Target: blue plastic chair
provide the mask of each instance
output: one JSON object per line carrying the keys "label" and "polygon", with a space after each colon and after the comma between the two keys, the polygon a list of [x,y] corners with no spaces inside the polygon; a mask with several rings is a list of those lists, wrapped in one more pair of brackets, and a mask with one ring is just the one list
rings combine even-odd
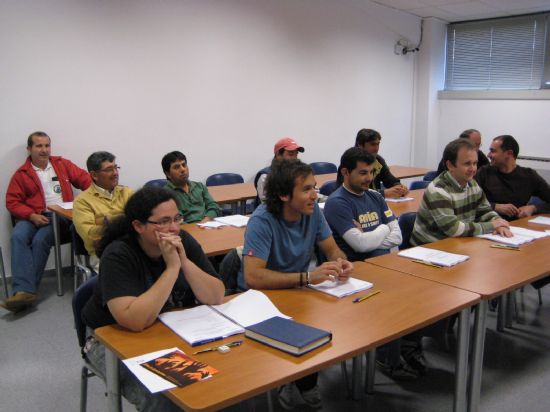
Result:
{"label": "blue plastic chair", "polygon": [[232,173],[220,173],[209,176],[206,181],[206,186],[215,186],[233,184],[244,183],[244,179],[240,174]]}
{"label": "blue plastic chair", "polygon": [[333,192],[339,187],[339,185],[336,180],[332,180],[334,181],[328,181],[323,184],[320,188],[319,191],[322,195],[327,196],[328,196]]}
{"label": "blue plastic chair", "polygon": [[165,186],[167,182],[167,179],[154,179],[145,183],[144,187],[159,187],[161,188]]}
{"label": "blue plastic chair", "polygon": [[528,204],[531,205],[540,205],[544,204],[544,201],[540,198],[536,196],[532,196],[529,201]]}
{"label": "blue plastic chair", "polygon": [[437,171],[430,171],[426,173],[423,178],[424,181],[428,181],[429,182],[433,180],[437,177]]}
{"label": "blue plastic chair", "polygon": [[424,181],[415,181],[411,182],[409,190],[421,189],[426,188],[430,183],[430,181],[426,181],[422,180]]}
{"label": "blue plastic chair", "polygon": [[403,250],[412,247],[410,243],[410,237],[412,233],[416,217],[416,212],[408,212],[403,214],[399,217],[398,222],[402,235],[402,242],[400,246],[399,245],[399,250]]}
{"label": "blue plastic chair", "polygon": [[328,162],[314,162],[309,164],[312,168],[314,172],[314,174],[324,174],[335,173],[337,172],[337,168],[335,164]]}

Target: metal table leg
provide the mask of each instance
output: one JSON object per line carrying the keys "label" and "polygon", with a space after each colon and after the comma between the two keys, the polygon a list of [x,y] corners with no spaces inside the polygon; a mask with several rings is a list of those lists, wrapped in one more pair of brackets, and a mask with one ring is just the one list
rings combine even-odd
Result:
{"label": "metal table leg", "polygon": [[120,412],[122,409],[121,404],[118,359],[111,350],[105,347],[106,380],[107,390],[107,410],[110,412]]}
{"label": "metal table leg", "polygon": [[466,308],[461,311],[459,315],[458,334],[458,344],[456,356],[455,377],[455,389],[453,411],[458,412],[466,411],[467,403],[467,381],[469,336],[470,332],[470,324],[469,320],[470,314],[470,309]]}
{"label": "metal table leg", "polygon": [[505,322],[504,326],[507,328],[511,328],[513,323],[514,304],[515,296],[515,291],[513,291],[506,294],[506,305]]}
{"label": "metal table leg", "polygon": [[376,349],[373,349],[366,353],[366,360],[367,360],[366,364],[365,387],[365,393],[370,394],[374,392],[375,365],[376,357]]}
{"label": "metal table leg", "polygon": [[497,320],[497,331],[502,332],[504,331],[505,316],[506,306],[506,297],[505,295],[501,295],[498,299]]}
{"label": "metal table leg", "polygon": [[362,368],[362,355],[357,355],[352,360],[352,400],[358,400],[361,398]]}
{"label": "metal table leg", "polygon": [[473,349],[471,365],[469,388],[468,411],[471,412],[477,412],[479,408],[481,386],[485,336],[486,322],[486,316],[488,304],[488,300],[483,300],[475,307],[475,321],[474,326]]}
{"label": "metal table leg", "polygon": [[57,295],[62,296],[64,292],[63,291],[62,262],[61,259],[61,248],[60,233],[59,218],[56,213],[52,213],[52,224],[54,235],[54,248],[55,266],[57,281]]}

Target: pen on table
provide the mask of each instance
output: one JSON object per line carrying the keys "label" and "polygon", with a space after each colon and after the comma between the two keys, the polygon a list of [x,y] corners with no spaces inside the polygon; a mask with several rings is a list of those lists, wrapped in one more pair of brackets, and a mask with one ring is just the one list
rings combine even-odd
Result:
{"label": "pen on table", "polygon": [[495,248],[511,250],[515,250],[518,251],[520,250],[518,246],[502,244],[493,244],[489,247]]}
{"label": "pen on table", "polygon": [[[212,347],[197,351],[193,353],[194,355],[197,354],[209,352],[218,350],[219,346],[215,346],[217,347]],[[242,339],[237,341],[231,342],[220,346],[225,346],[230,347],[239,346],[243,343]]]}
{"label": "pen on table", "polygon": [[433,263],[429,261],[413,259],[412,261],[416,263],[418,263],[434,267],[438,268],[442,268],[444,266],[439,264]]}
{"label": "pen on table", "polygon": [[353,303],[358,303],[363,301],[381,292],[381,290],[377,290],[363,296],[355,298],[353,301]]}

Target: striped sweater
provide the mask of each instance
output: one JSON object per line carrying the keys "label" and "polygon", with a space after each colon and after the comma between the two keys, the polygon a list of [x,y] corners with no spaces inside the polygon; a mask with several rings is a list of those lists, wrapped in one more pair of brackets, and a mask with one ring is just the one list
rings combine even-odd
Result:
{"label": "striped sweater", "polygon": [[484,193],[475,180],[472,180],[466,184],[465,188],[461,188],[454,178],[446,171],[433,180],[427,188],[418,211],[410,241],[412,245],[419,245],[432,242],[449,237],[473,236],[492,232],[493,228],[491,221],[499,217],[497,213],[493,211]]}

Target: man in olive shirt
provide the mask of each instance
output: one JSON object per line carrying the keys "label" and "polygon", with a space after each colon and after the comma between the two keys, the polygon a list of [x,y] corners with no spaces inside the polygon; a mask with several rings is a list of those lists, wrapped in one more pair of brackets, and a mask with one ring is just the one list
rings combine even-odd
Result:
{"label": "man in olive shirt", "polygon": [[165,155],[162,160],[162,167],[168,181],[164,188],[174,192],[178,201],[180,211],[184,218],[185,223],[204,222],[221,215],[221,209],[213,199],[209,193],[207,187],[202,183],[189,180],[189,169],[185,155],[178,151],[174,151]]}

